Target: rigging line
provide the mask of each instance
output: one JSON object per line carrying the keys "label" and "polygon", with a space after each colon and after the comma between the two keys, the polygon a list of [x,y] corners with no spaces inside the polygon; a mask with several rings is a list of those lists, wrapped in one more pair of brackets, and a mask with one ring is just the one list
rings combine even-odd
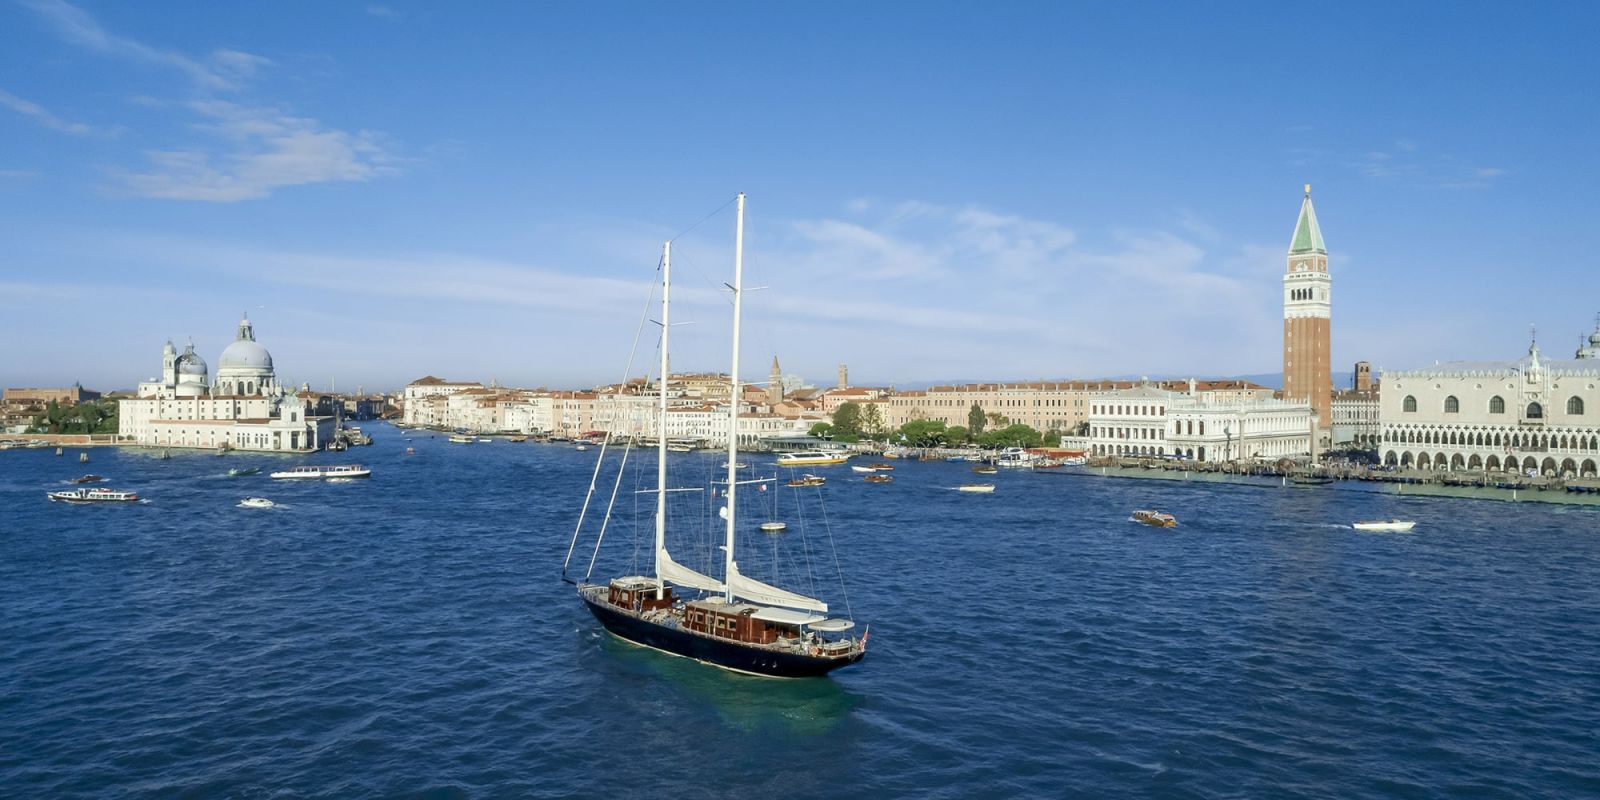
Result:
{"label": "rigging line", "polygon": [[[632,436],[623,449],[623,454],[618,469],[617,474],[597,539],[596,545],[585,575],[585,581],[589,580],[598,556],[598,552],[611,519],[615,501],[626,469],[627,462],[633,448]],[[611,434],[607,433],[607,440]]]}
{"label": "rigging line", "polygon": [[845,602],[847,617],[853,621],[853,610],[850,603],[848,592],[843,576],[842,565],[839,561],[836,544],[833,537],[831,523],[828,519],[826,505],[819,491],[818,496],[819,506],[824,522],[824,528],[827,534],[830,546],[835,563],[842,596]]}
{"label": "rigging line", "polygon": [[[575,529],[562,569],[562,576],[565,578],[579,536],[583,527],[589,506],[596,489],[598,477],[610,442],[609,431],[602,441],[601,446]],[[652,281],[638,327],[636,331],[621,384],[625,386],[636,354],[638,345],[649,316],[649,312],[656,288],[656,282]],[[657,271],[662,267],[658,258]],[[597,539],[596,554],[600,546]]]}
{"label": "rigging line", "polygon": [[[718,295],[726,294],[728,290],[724,282],[711,279],[704,271],[700,269],[687,249],[680,247],[674,249],[675,256],[697,278]],[[731,302],[731,298],[726,301]]]}
{"label": "rigging line", "polygon": [[738,199],[737,195],[727,201],[721,206],[707,214],[694,224],[675,235],[669,241],[674,242],[691,232],[732,205]]}

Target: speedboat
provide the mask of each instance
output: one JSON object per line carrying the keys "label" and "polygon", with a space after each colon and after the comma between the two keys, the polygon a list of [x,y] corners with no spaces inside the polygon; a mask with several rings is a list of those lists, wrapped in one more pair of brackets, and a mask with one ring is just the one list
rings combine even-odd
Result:
{"label": "speedboat", "polygon": [[270,499],[259,497],[246,497],[238,504],[240,507],[253,508],[270,508],[275,506],[275,503]]}
{"label": "speedboat", "polygon": [[849,457],[849,453],[842,451],[809,451],[803,452],[786,453],[779,455],[777,462],[778,466],[820,466],[844,463]]}
{"label": "speedboat", "polygon": [[1152,510],[1135,510],[1129,520],[1157,527],[1169,528],[1178,526],[1178,521],[1170,514]]}
{"label": "speedboat", "polygon": [[372,471],[360,465],[302,465],[283,471],[271,473],[271,478],[278,479],[345,479],[370,477]]}
{"label": "speedboat", "polygon": [[763,532],[772,533],[783,532],[787,527],[786,523],[779,521],[770,521],[759,524],[759,529]]}
{"label": "speedboat", "polygon": [[978,474],[996,474],[999,470],[993,466],[975,466],[971,471]]}
{"label": "speedboat", "polygon": [[262,468],[258,467],[250,467],[248,468],[233,468],[228,471],[229,477],[237,477],[250,476],[260,474]]}
{"label": "speedboat", "polygon": [[58,501],[76,504],[117,502],[135,502],[140,499],[135,493],[96,488],[79,488],[79,489],[47,493],[48,498],[52,501]]}
{"label": "speedboat", "polygon": [[990,483],[967,483],[958,487],[958,491],[969,493],[992,493],[995,489],[995,485]]}
{"label": "speedboat", "polygon": [[868,466],[855,466],[851,466],[851,470],[858,473],[874,473],[878,471],[876,468]]}
{"label": "speedboat", "polygon": [[893,476],[874,474],[863,477],[865,481],[875,483],[887,483],[893,481]]}
{"label": "speedboat", "polygon": [[1389,520],[1377,520],[1361,521],[1354,523],[1352,527],[1357,530],[1375,532],[1410,532],[1415,526],[1417,522],[1395,519]]}
{"label": "speedboat", "polygon": [[107,479],[102,476],[92,474],[88,474],[72,480],[71,483],[76,484],[83,484],[99,482],[106,480]]}
{"label": "speedboat", "polygon": [[896,466],[886,463],[874,463],[867,466],[877,470],[894,470]]}
{"label": "speedboat", "polygon": [[448,441],[451,443],[473,443],[477,440],[474,436],[459,434],[453,434],[448,437]]}
{"label": "speedboat", "polygon": [[818,486],[823,485],[826,481],[826,477],[810,474],[806,474],[799,478],[792,479],[787,482],[788,486],[795,487]]}

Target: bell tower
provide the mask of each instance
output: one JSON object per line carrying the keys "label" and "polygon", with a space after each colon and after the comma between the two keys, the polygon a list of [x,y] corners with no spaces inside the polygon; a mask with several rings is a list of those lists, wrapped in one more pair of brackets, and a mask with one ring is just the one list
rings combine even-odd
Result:
{"label": "bell tower", "polygon": [[1327,448],[1331,429],[1331,407],[1332,393],[1330,339],[1331,300],[1331,280],[1327,268],[1327,253],[1311,200],[1310,185],[1306,184],[1304,198],[1287,257],[1287,268],[1284,280],[1283,392],[1287,399],[1308,402],[1315,412],[1319,442],[1313,443],[1319,451]]}
{"label": "bell tower", "polygon": [[784,392],[782,375],[777,356],[775,354],[769,375],[769,381],[767,393],[767,401],[769,405],[775,405],[784,402]]}

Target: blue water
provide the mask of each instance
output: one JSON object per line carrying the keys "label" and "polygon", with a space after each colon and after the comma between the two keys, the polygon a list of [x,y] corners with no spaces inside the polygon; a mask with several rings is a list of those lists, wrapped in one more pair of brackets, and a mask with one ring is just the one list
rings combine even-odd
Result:
{"label": "blue water", "polygon": [[[309,459],[371,465],[371,481],[305,485],[221,476],[229,466],[295,464],[307,459],[93,450],[88,466],[46,450],[0,452],[0,795],[11,797],[439,797],[593,796],[728,797],[1600,797],[1600,514],[1591,508],[1403,497],[1361,490],[1240,487],[1002,472],[993,496],[949,491],[970,476],[964,465],[900,463],[893,484],[874,487],[836,466],[824,494],[857,619],[872,624],[868,659],[825,680],[779,681],[740,676],[620,643],[602,634],[558,574],[594,453],[535,443],[456,445],[375,425],[376,446]],[[134,507],[75,507],[45,502],[44,492],[89,469],[149,500]],[[1413,535],[1357,534],[1349,521],[1394,515],[1422,521]],[[1172,510],[1184,525],[1167,533],[1125,521],[1137,506]],[[234,506],[255,493],[280,502],[269,511]]]}

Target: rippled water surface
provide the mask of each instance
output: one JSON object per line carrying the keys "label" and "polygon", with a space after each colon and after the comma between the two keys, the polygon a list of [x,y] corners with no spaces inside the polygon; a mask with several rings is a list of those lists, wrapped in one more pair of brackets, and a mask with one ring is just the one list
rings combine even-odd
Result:
{"label": "rippled water surface", "polygon": [[[841,467],[827,468],[826,504],[857,619],[872,625],[868,659],[825,680],[778,681],[739,676],[615,641],[602,633],[558,575],[594,455],[551,444],[467,444],[375,426],[376,446],[306,459],[93,450],[88,466],[46,450],[0,453],[0,795],[22,797],[497,797],[546,795],[688,797],[1600,797],[1600,514],[1592,508],[1397,497],[1354,486],[1335,489],[1257,488],[1003,472],[994,495],[957,494],[966,465],[901,463],[892,485],[869,486]],[[370,481],[311,485],[222,476],[228,467],[302,462],[362,461],[376,470]],[[73,507],[45,502],[44,493],[89,468],[149,500],[134,507]],[[1421,521],[1413,535],[1357,534],[1350,521],[1394,515]],[[1168,533],[1125,521],[1140,506],[1173,511],[1184,525]],[[268,495],[281,505],[266,511],[235,507],[245,495]]]}

